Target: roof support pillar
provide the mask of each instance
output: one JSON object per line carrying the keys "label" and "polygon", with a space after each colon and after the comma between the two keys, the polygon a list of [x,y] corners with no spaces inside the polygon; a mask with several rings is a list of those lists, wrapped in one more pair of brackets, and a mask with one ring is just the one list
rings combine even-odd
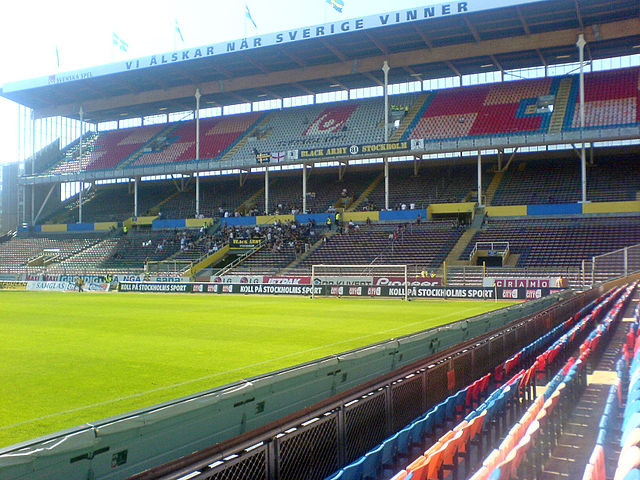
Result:
{"label": "roof support pillar", "polygon": [[585,122],[585,112],[584,103],[585,99],[584,88],[584,48],[586,44],[583,33],[578,36],[577,46],[579,51],[580,74],[580,83],[579,87],[580,101],[580,122],[581,144],[581,181],[582,197],[581,202],[583,203],[587,202],[587,190],[586,167],[586,159],[585,144],[583,139]]}
{"label": "roof support pillar", "polygon": [[[389,116],[388,93],[388,75],[390,68],[386,59],[383,63],[382,70],[384,74],[384,108],[385,112],[384,121],[384,142],[387,143],[389,138]],[[388,157],[384,156],[384,168],[385,190],[385,210],[389,210],[389,176]]]}
{"label": "roof support pillar", "polygon": [[195,174],[196,178],[195,185],[195,214],[196,218],[199,217],[200,211],[200,180],[199,165],[198,165],[200,157],[200,116],[199,112],[200,108],[200,101],[201,95],[198,87],[195,92],[196,107],[195,111],[196,129],[196,168],[198,169]]}
{"label": "roof support pillar", "polygon": [[137,175],[134,179],[134,212],[133,216],[138,218],[138,190],[139,178]]}
{"label": "roof support pillar", "polygon": [[[35,172],[35,155],[36,151],[35,142],[35,111],[31,110],[31,169],[31,173],[34,174]],[[30,223],[33,227],[34,223],[34,214],[35,192],[35,186],[32,186],[31,190],[30,219]]]}
{"label": "roof support pillar", "polygon": [[265,215],[269,215],[269,168],[267,164],[265,167],[265,173],[264,177],[265,183],[264,191],[265,195]]}
{"label": "roof support pillar", "polygon": [[302,213],[305,214],[307,213],[307,164],[303,162],[302,167]]}
{"label": "roof support pillar", "polygon": [[[79,154],[78,171],[81,175],[82,171],[83,149],[82,150],[83,142],[83,131],[84,127],[83,114],[84,116],[83,106],[81,105],[79,110],[80,124]],[[79,183],[79,193],[78,216],[78,224],[83,222],[82,208],[83,198],[82,200],[83,186],[82,178]]]}
{"label": "roof support pillar", "polygon": [[388,158],[386,155],[384,158],[384,175],[385,197],[385,210],[389,210],[389,167]]}
{"label": "roof support pillar", "polygon": [[478,206],[483,207],[482,194],[482,155],[479,149],[477,159],[477,183],[478,193],[477,191]]}

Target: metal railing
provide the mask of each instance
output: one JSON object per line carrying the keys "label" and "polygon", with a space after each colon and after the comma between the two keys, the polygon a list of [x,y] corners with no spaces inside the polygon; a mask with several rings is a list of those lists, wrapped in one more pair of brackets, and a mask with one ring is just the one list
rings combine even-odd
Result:
{"label": "metal railing", "polygon": [[[640,127],[634,126],[588,129],[583,131],[573,130],[556,133],[518,133],[476,138],[448,139],[425,141],[423,150],[410,151],[411,155],[457,152],[542,145],[577,144],[584,142],[595,142],[636,139],[640,136]],[[227,160],[211,159],[164,165],[64,173],[53,176],[45,174],[26,175],[19,178],[19,184],[46,184],[63,182],[82,181],[89,182],[95,180],[179,173],[189,174],[194,172],[243,167],[262,167],[256,163],[255,156],[237,157]],[[351,160],[370,158],[371,155],[347,155],[343,158]],[[398,157],[410,152],[395,152]],[[301,164],[299,160],[284,163],[293,164]],[[331,160],[339,160],[343,157],[336,157]],[[319,158],[318,163],[327,159]]]}
{"label": "metal railing", "polygon": [[464,265],[466,266],[447,266],[446,273],[447,283],[450,285],[477,286],[482,285],[485,277],[513,278],[560,277],[567,280],[569,288],[583,288],[582,271],[580,267],[531,267],[527,268],[517,267],[489,267]]}
{"label": "metal railing", "polygon": [[593,257],[589,260],[582,260],[582,285],[593,285],[614,277],[623,276],[627,276],[633,272],[640,271],[640,244],[626,247],[620,249]]}
{"label": "metal railing", "polygon": [[246,259],[252,255],[256,253],[264,247],[266,240],[262,239],[264,240],[254,248],[235,259],[235,260],[213,274],[212,277],[218,277],[223,275],[227,273]]}
{"label": "metal railing", "polygon": [[470,254],[469,259],[473,259],[476,254],[478,250],[483,250],[494,251],[500,254],[503,259],[504,260],[509,253],[509,242],[476,242],[474,247]]}
{"label": "metal railing", "polygon": [[194,261],[190,260],[163,260],[161,261],[151,261],[147,262],[147,272],[152,273],[161,272],[174,273],[178,273],[182,274],[191,269],[199,260]]}

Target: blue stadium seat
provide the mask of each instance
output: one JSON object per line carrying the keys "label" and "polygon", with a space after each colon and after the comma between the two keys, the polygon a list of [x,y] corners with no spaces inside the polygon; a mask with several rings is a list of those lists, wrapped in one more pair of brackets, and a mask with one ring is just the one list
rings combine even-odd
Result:
{"label": "blue stadium seat", "polygon": [[343,470],[342,468],[341,470],[340,470],[331,476],[326,478],[325,480],[342,480]]}
{"label": "blue stadium seat", "polygon": [[386,439],[382,444],[381,461],[383,468],[392,468],[395,463],[397,452],[397,448],[399,431],[392,436]]}
{"label": "blue stadium seat", "polygon": [[500,467],[498,467],[489,475],[488,480],[500,480],[501,476],[501,471]]}
{"label": "blue stadium seat", "polygon": [[364,455],[354,462],[343,468],[342,473],[340,480],[361,480],[363,472],[363,467],[365,460]]}
{"label": "blue stadium seat", "polygon": [[410,426],[408,426],[398,432],[397,439],[397,455],[404,457],[408,457],[410,452],[411,444],[410,445],[411,435],[411,430]]}
{"label": "blue stadium seat", "polygon": [[383,443],[373,450],[372,450],[365,455],[364,460],[362,467],[362,480],[376,480],[382,470],[382,457]]}
{"label": "blue stadium seat", "polygon": [[434,407],[432,415],[433,415],[433,419],[434,431],[438,428],[445,428],[446,410],[446,401],[440,403],[435,407]]}
{"label": "blue stadium seat", "polygon": [[636,469],[631,470],[624,478],[623,480],[640,480],[640,469],[634,468]]}

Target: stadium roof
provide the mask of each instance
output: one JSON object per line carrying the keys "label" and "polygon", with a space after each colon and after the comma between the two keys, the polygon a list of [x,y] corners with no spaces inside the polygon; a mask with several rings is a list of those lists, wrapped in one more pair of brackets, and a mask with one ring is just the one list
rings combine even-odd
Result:
{"label": "stadium roof", "polygon": [[382,63],[386,59],[390,64],[389,82],[396,83],[497,70],[507,70],[577,61],[576,39],[579,33],[584,33],[587,44],[584,57],[588,60],[640,53],[640,5],[637,0],[467,0],[411,9],[380,15],[249,38],[245,47],[241,40],[148,57],[90,69],[5,85],[0,95],[34,109],[37,117],[62,115],[78,119],[80,104],[88,121],[97,122],[194,109],[195,87],[202,93],[201,108],[383,85]]}

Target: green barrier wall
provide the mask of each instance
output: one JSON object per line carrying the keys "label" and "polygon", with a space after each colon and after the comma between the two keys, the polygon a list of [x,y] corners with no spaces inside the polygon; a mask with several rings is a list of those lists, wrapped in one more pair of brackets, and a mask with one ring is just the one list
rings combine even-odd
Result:
{"label": "green barrier wall", "polygon": [[[503,309],[449,325],[373,345],[357,350],[225,386],[115,418],[105,420],[37,440],[0,450],[0,477],[4,480],[27,479],[121,479],[255,429],[330,397],[477,336],[499,328],[513,321],[535,313],[574,294],[566,291],[554,295]],[[442,390],[442,379],[432,386]]]}

